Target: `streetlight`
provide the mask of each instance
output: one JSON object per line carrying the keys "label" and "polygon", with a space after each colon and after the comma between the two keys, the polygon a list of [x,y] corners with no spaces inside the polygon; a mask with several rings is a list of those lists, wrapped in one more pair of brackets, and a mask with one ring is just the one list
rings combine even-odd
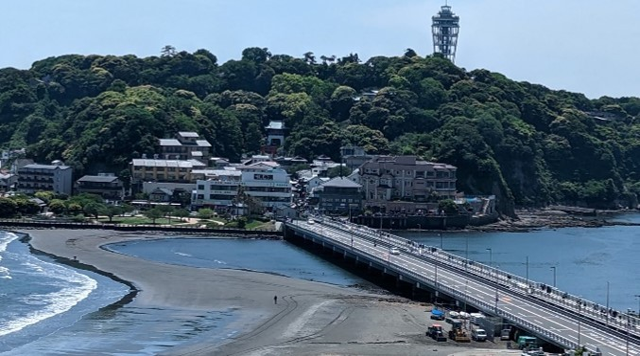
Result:
{"label": "streetlight", "polygon": [[440,249],[443,250],[443,237],[441,233],[438,234],[440,238]]}
{"label": "streetlight", "polygon": [[551,270],[553,270],[553,287],[556,287],[556,266],[550,266]]}
{"label": "streetlight", "polygon": [[489,253],[489,258],[490,256],[489,263],[489,276],[491,277],[492,272],[491,274],[492,258],[492,248],[486,248],[486,249]]}
{"label": "streetlight", "polygon": [[609,290],[610,284],[608,280],[607,282],[606,299],[606,322],[607,326],[609,322]]}
{"label": "streetlight", "polygon": [[467,233],[466,240],[466,254],[465,259],[466,257],[465,264],[465,271],[469,270],[468,269],[469,255],[468,257],[469,251],[469,237]]}
{"label": "streetlight", "polygon": [[578,300],[578,341],[578,347],[580,347],[581,341],[581,314],[582,300]]}
{"label": "streetlight", "polygon": [[638,308],[636,312],[637,317],[640,319],[640,294],[633,295],[635,296],[633,297],[638,298]]}
{"label": "streetlight", "polygon": [[529,256],[526,256],[526,275],[527,285],[529,285]]}

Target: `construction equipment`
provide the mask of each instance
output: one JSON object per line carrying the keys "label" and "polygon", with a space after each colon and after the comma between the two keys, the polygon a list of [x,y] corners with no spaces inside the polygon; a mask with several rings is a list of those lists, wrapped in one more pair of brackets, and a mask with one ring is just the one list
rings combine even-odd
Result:
{"label": "construction equipment", "polygon": [[449,338],[457,342],[471,342],[469,334],[465,329],[457,327],[453,327],[450,331],[449,334]]}
{"label": "construction equipment", "polygon": [[429,327],[426,333],[426,335],[432,337],[434,340],[439,341],[446,341],[447,339],[443,330],[442,326],[439,324],[433,324],[433,325]]}

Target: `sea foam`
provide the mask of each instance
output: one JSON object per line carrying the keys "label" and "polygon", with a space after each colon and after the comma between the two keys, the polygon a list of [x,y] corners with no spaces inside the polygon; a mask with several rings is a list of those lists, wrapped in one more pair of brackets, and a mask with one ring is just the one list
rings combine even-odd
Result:
{"label": "sea foam", "polygon": [[[51,279],[49,285],[55,287],[54,291],[46,293],[35,293],[21,297],[20,302],[26,305],[37,306],[37,309],[19,315],[13,314],[9,320],[0,320],[0,336],[6,335],[60,314],[66,312],[86,298],[97,288],[98,284],[96,280],[69,268],[40,260],[30,255],[23,265],[28,266],[32,273],[37,273]],[[8,244],[6,236],[0,242],[0,249],[5,250]]]}

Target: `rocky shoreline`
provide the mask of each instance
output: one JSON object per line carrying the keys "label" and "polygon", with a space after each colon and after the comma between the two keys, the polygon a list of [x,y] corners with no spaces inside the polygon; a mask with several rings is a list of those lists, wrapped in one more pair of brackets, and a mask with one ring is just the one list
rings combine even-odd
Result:
{"label": "rocky shoreline", "polygon": [[554,209],[542,209],[540,210],[522,210],[516,212],[518,218],[503,218],[494,223],[481,226],[471,226],[468,230],[492,232],[498,231],[511,232],[523,232],[546,228],[552,228],[581,227],[592,228],[608,226],[640,226],[640,224],[609,219],[617,214],[623,213],[629,211],[594,211],[594,216],[585,216],[581,213],[573,213],[569,211]]}

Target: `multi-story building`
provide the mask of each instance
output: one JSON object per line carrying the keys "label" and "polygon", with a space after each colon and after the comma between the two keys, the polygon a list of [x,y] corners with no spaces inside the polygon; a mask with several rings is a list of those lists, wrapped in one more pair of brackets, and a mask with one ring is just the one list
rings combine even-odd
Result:
{"label": "multi-story building", "polygon": [[71,195],[73,183],[72,176],[72,168],[63,164],[61,161],[55,160],[51,165],[37,164],[28,164],[18,169],[18,177],[17,190],[23,193],[32,194],[38,191],[51,191],[57,194],[62,194]]}
{"label": "multi-story building", "polygon": [[361,211],[362,201],[362,195],[361,190],[362,186],[345,177],[336,177],[314,189],[314,195],[318,197],[318,207],[321,212],[335,214],[355,213]]}
{"label": "multi-story building", "polygon": [[177,160],[185,160],[196,159],[206,164],[211,156],[211,145],[207,140],[201,139],[197,133],[193,132],[178,132],[176,138],[166,139],[159,139],[160,152],[163,158],[168,160],[172,159]]}
{"label": "multi-story building", "polygon": [[277,206],[285,205],[291,203],[292,195],[292,185],[288,173],[283,168],[265,166],[264,162],[253,165],[236,168],[242,171],[242,182],[245,192],[249,195],[260,200],[265,208],[271,209]]}
{"label": "multi-story building", "polygon": [[86,175],[76,181],[76,191],[78,194],[87,193],[99,195],[106,199],[121,200],[124,196],[124,186],[121,180],[113,174],[104,174],[102,173],[98,175]]}
{"label": "multi-story building", "polygon": [[280,147],[283,147],[285,142],[286,129],[283,121],[274,120],[269,122],[269,125],[264,128],[267,134],[266,144],[261,147],[263,154],[275,155]]}
{"label": "multi-story building", "polygon": [[246,166],[237,166],[233,169],[218,170],[216,174],[209,174],[206,180],[198,180],[193,196],[192,205],[196,209],[202,207],[210,207],[220,210],[227,210],[231,208],[240,188],[248,195],[258,199],[266,209],[270,209],[290,203],[292,186],[286,171],[280,168],[265,165],[263,161]]}
{"label": "multi-story building", "polygon": [[360,181],[363,187],[364,197],[368,206],[384,207],[388,201],[405,201],[421,203],[434,202],[444,199],[456,199],[456,167],[446,164],[419,160],[414,156],[378,156],[363,164],[359,169]]}
{"label": "multi-story building", "polygon": [[203,207],[208,207],[218,211],[226,211],[232,206],[233,200],[237,195],[242,182],[242,172],[234,169],[227,169],[223,170],[215,170],[209,173],[206,179],[196,181],[196,188],[192,196],[192,207],[196,209]]}
{"label": "multi-story building", "polygon": [[197,169],[204,168],[205,164],[197,160],[176,160],[154,159],[133,159],[131,163],[131,171],[132,183],[139,183],[145,181],[159,181],[164,182],[187,183],[195,182],[192,172],[194,168]]}

